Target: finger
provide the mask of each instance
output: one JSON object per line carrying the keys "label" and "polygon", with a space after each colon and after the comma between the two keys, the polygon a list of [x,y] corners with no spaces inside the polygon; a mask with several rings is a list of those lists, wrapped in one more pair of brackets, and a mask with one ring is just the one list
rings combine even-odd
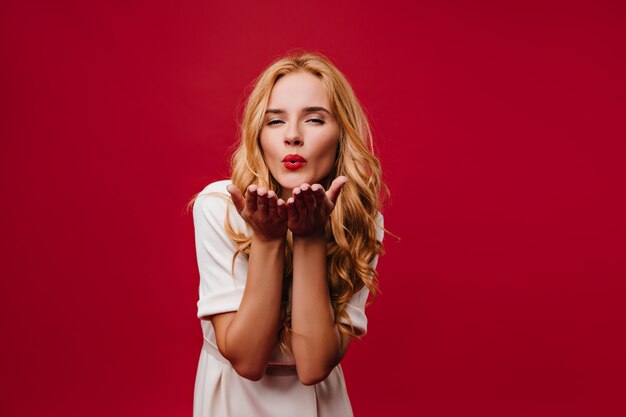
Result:
{"label": "finger", "polygon": [[287,201],[287,205],[286,203],[287,208],[288,220],[291,222],[297,222],[298,220],[298,214],[297,209],[295,205],[295,201],[293,197],[290,197]]}
{"label": "finger", "polygon": [[267,188],[261,187],[257,190],[257,210],[263,214],[268,214]]}
{"label": "finger", "polygon": [[295,203],[295,206],[297,210],[298,214],[298,218],[302,220],[306,218],[307,214],[307,212],[306,207],[304,202],[302,190],[298,187],[296,187],[293,191]]}
{"label": "finger", "polygon": [[245,205],[245,200],[241,192],[237,187],[230,183],[227,187],[227,191],[230,193],[232,202],[235,206],[236,210],[240,213],[244,209]]}
{"label": "finger", "polygon": [[281,199],[278,199],[277,204],[277,210],[278,214],[282,220],[286,220],[288,219],[288,215],[287,208],[285,201]]}
{"label": "finger", "polygon": [[315,184],[310,188],[313,192],[316,202],[316,206],[321,207],[323,207],[324,201],[326,197],[326,193],[323,187],[319,184]]}
{"label": "finger", "polygon": [[330,201],[333,205],[335,204],[338,197],[340,191],[344,184],[348,182],[348,178],[344,176],[338,176],[332,183],[327,193],[326,193]]}
{"label": "finger", "polygon": [[248,187],[246,195],[246,207],[248,211],[253,212],[257,210],[257,189],[256,185],[253,184]]}
{"label": "finger", "polygon": [[268,208],[268,212],[272,215],[276,215],[277,205],[277,199],[276,194],[275,192],[270,190],[267,195]]}
{"label": "finger", "polygon": [[300,186],[300,187],[302,191],[302,196],[304,204],[308,213],[310,213],[314,212],[316,205],[316,201],[315,197],[311,188],[308,184],[304,184]]}

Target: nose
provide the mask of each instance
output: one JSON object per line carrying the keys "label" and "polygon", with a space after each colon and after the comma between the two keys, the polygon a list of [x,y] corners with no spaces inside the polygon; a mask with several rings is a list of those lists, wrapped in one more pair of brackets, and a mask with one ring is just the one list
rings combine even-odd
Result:
{"label": "nose", "polygon": [[304,142],[300,133],[300,128],[297,123],[288,123],[285,127],[287,128],[282,132],[285,136],[285,145],[290,146],[301,146]]}
{"label": "nose", "polygon": [[285,140],[285,144],[287,144],[289,146],[298,146],[302,145],[303,142],[301,137],[298,135],[294,136],[288,136]]}

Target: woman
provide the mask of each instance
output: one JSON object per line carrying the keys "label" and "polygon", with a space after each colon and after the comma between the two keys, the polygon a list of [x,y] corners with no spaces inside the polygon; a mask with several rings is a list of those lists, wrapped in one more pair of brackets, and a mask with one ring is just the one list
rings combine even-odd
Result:
{"label": "woman", "polygon": [[352,412],[340,364],[352,337],[362,337],[368,329],[364,306],[370,292],[375,295],[377,279],[375,268],[382,250],[383,226],[379,197],[381,190],[388,192],[381,180],[380,164],[372,151],[371,133],[364,113],[347,80],[329,60],[319,54],[305,53],[276,60],[258,78],[245,106],[240,142],[232,158],[231,179],[210,184],[192,201],[200,281],[198,315],[201,320],[204,342],[199,362],[194,395],[194,416],[351,416]]}

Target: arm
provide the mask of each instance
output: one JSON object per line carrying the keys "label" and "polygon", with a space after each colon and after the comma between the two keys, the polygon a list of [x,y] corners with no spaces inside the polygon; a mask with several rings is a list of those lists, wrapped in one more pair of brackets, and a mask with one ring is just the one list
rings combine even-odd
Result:
{"label": "arm", "polygon": [[276,342],[276,337],[279,325],[286,228],[286,224],[277,214],[280,209],[276,195],[263,189],[257,190],[253,187],[249,189],[244,203],[243,195],[232,185],[229,189],[236,207],[242,216],[253,228],[252,243],[248,263],[248,271],[245,288],[239,309],[235,312],[214,315],[210,317],[216,333],[216,338],[219,350],[241,376],[248,379],[257,380],[263,376],[269,357]]}
{"label": "arm", "polygon": [[222,354],[242,377],[253,380],[258,380],[263,376],[269,357],[276,342],[276,336],[279,324],[282,280],[282,275],[284,260],[284,242],[278,241],[264,241],[253,238],[249,259],[247,280],[241,303],[238,311],[212,316],[211,320],[215,329],[218,348]]}
{"label": "arm", "polygon": [[329,294],[327,276],[325,226],[340,190],[348,178],[340,177],[333,182],[327,194],[319,184],[309,187],[306,183],[294,190],[294,197],[287,202],[288,212],[288,225],[294,236],[293,261],[292,326],[292,347],[299,379],[305,385],[315,384],[325,379],[343,357],[350,341],[350,337],[342,334],[337,327]]}
{"label": "arm", "polygon": [[314,384],[324,380],[343,358],[350,341],[350,337],[340,332],[336,325],[328,287],[326,260],[326,241],[324,235],[320,237],[294,237],[293,265],[294,269],[292,303],[292,346],[298,374],[301,382],[306,385]]}

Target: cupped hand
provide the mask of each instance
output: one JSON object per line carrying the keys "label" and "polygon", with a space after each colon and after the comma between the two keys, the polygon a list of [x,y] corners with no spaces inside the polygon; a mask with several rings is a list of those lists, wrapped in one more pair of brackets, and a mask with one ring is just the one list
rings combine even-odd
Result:
{"label": "cupped hand", "polygon": [[305,183],[293,189],[293,196],[288,199],[286,204],[287,212],[287,226],[294,236],[317,236],[324,235],[326,224],[334,208],[341,189],[348,180],[346,176],[339,176],[332,183],[328,191],[325,191],[323,187],[319,184],[310,185]]}
{"label": "cupped hand", "polygon": [[278,198],[275,192],[262,187],[259,188],[255,185],[250,185],[247,189],[245,199],[239,189],[230,183],[226,189],[231,195],[232,200],[237,210],[241,216],[250,226],[257,237],[264,240],[268,240],[285,239],[287,230],[287,209],[284,200]]}

